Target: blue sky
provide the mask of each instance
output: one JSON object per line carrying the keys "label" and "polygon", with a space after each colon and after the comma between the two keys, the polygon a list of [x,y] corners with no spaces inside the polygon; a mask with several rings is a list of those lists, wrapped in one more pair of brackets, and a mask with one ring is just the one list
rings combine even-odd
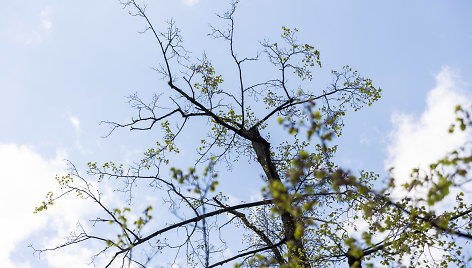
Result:
{"label": "blue sky", "polygon": [[[165,84],[151,67],[156,66],[160,60],[155,41],[150,34],[138,34],[145,26],[142,20],[129,16],[116,1],[54,1],[6,1],[0,8],[0,178],[3,185],[0,194],[1,203],[7,205],[0,222],[1,230],[9,230],[0,252],[0,262],[8,267],[60,267],[74,259],[79,267],[85,267],[91,251],[86,247],[55,255],[33,256],[27,245],[58,241],[68,233],[78,219],[85,219],[94,213],[82,202],[69,200],[43,215],[33,215],[32,211],[50,189],[54,188],[54,175],[65,171],[65,157],[83,168],[87,162],[111,160],[127,163],[138,160],[144,149],[154,144],[158,132],[139,133],[122,130],[105,139],[108,128],[97,123],[102,120],[127,121],[133,114],[124,97],[136,92],[145,97],[164,88]],[[283,25],[298,28],[300,40],[314,45],[321,53],[323,69],[313,83],[324,88],[327,80],[322,74],[349,64],[384,90],[382,99],[372,107],[348,116],[337,160],[342,164],[354,170],[366,169],[382,173],[387,166],[396,165],[399,175],[404,176],[412,166],[426,164],[469,139],[470,135],[448,136],[445,131],[453,118],[452,109],[456,103],[470,103],[472,99],[472,56],[470,50],[472,46],[472,3],[465,1],[258,1],[242,0],[237,12],[236,39],[239,53],[250,56],[262,50],[258,41],[279,36]],[[204,51],[214,60],[216,69],[227,70],[224,43],[207,37],[209,23],[219,24],[215,14],[227,9],[227,1],[213,0],[190,0],[158,1],[149,1],[149,16],[157,27],[163,27],[166,19],[173,18],[182,32],[185,47],[197,57]],[[248,192],[234,193],[234,198],[240,201],[260,194],[258,183],[248,183]],[[226,190],[240,187],[229,179],[220,186]],[[182,168],[192,165],[182,160]]]}

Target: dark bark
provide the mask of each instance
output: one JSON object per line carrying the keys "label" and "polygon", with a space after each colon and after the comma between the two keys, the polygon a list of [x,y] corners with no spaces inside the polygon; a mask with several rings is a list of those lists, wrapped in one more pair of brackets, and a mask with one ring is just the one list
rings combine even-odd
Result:
{"label": "dark bark", "polygon": [[[265,174],[267,176],[268,182],[281,181],[281,180],[276,167],[271,158],[270,143],[261,136],[257,126],[254,126],[244,133],[249,136],[258,161],[262,167]],[[291,215],[290,211],[285,211],[281,213],[281,217],[284,229],[284,235],[287,242],[288,253],[289,259],[289,263],[295,262],[301,267],[311,267],[309,262],[304,253],[305,252],[302,238],[296,239],[295,235],[296,225],[296,219]]]}
{"label": "dark bark", "polygon": [[346,254],[348,259],[349,268],[362,268],[362,260],[363,254],[360,256],[355,256],[351,254],[351,247]]}

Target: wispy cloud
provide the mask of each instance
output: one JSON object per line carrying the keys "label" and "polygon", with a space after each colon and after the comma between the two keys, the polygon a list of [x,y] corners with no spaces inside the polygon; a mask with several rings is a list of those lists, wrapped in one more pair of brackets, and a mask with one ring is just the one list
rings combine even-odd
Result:
{"label": "wispy cloud", "polygon": [[81,123],[79,118],[68,113],[68,119],[74,130],[75,134],[75,144],[80,153],[85,154],[90,154],[92,151],[82,145],[80,135],[81,137]]}
{"label": "wispy cloud", "polygon": [[199,3],[199,0],[185,0],[183,1],[186,6],[194,6]]}
{"label": "wispy cloud", "polygon": [[77,117],[70,115],[69,116],[69,121],[72,125],[74,129],[76,132],[80,131],[80,121]]}
{"label": "wispy cloud", "polygon": [[394,128],[391,134],[391,142],[388,148],[388,157],[385,163],[385,168],[395,167],[394,172],[398,184],[404,183],[410,179],[409,175],[413,168],[427,168],[432,162],[436,161],[445,156],[445,154],[463,145],[467,138],[467,134],[459,132],[452,134],[448,133],[449,126],[454,122],[455,116],[454,109],[457,104],[467,104],[471,102],[470,96],[467,96],[462,88],[464,84],[460,78],[458,72],[448,67],[443,67],[439,73],[435,76],[436,82],[436,86],[428,93],[426,101],[426,107],[420,117],[405,113],[397,113],[392,116],[392,121]]}
{"label": "wispy cloud", "polygon": [[19,14],[19,16],[28,16],[28,19],[18,21],[12,24],[7,33],[14,41],[24,44],[29,45],[37,45],[43,43],[50,33],[50,31],[53,27],[52,13],[52,7],[47,6],[42,9],[32,14]]}
{"label": "wispy cloud", "polygon": [[46,30],[50,30],[52,28],[53,24],[50,17],[51,13],[51,8],[49,7],[47,7],[42,10],[41,9],[40,15],[41,23],[42,27]]}

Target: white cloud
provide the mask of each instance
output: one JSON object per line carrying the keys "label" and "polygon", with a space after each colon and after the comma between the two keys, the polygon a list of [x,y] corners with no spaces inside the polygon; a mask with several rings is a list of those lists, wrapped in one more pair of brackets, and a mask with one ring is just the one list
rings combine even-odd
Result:
{"label": "white cloud", "polygon": [[[47,257],[48,263],[51,267],[71,267],[72,262],[74,265],[72,266],[77,268],[81,267],[85,268],[90,266],[90,257],[95,253],[88,249],[82,247],[80,248],[69,248],[63,249],[59,251],[51,251],[47,253]],[[56,239],[55,243],[57,244],[62,242],[63,244],[63,239]]]}
{"label": "white cloud", "polygon": [[77,117],[70,115],[69,116],[69,120],[72,125],[77,133],[80,129],[80,121]]}
{"label": "white cloud", "polygon": [[[400,185],[409,181],[412,168],[428,169],[430,164],[442,158],[448,153],[464,145],[466,141],[471,139],[471,133],[458,131],[452,134],[448,132],[449,127],[455,120],[456,116],[454,110],[455,106],[459,104],[468,107],[471,101],[470,96],[466,95],[463,89],[464,84],[460,79],[458,72],[448,67],[443,67],[435,77],[437,85],[427,94],[426,107],[420,117],[403,113],[397,113],[392,116],[392,121],[394,128],[391,134],[391,142],[388,148],[388,157],[385,163],[385,168],[395,167],[393,174],[396,180],[396,184]],[[421,188],[407,193],[400,186],[393,191],[393,197],[400,198],[406,195],[414,197],[425,197],[427,189]],[[423,255],[420,260],[431,261],[433,257],[437,260],[442,258],[444,252],[434,246],[427,246],[426,251],[432,253],[428,255]],[[434,206],[435,210],[451,209],[450,204],[454,202],[455,191],[442,202]],[[405,264],[410,256],[404,257]]]}
{"label": "white cloud", "polygon": [[13,144],[4,144],[0,146],[0,167],[3,185],[0,189],[0,203],[4,204],[2,215],[8,215],[10,220],[5,220],[0,222],[0,229],[9,231],[4,233],[3,249],[0,253],[0,263],[13,266],[9,259],[10,255],[17,244],[39,228],[45,227],[47,219],[44,215],[34,215],[33,210],[48,191],[51,184],[48,178],[54,178],[55,174],[65,169],[58,158],[50,161],[43,159],[29,148],[24,146],[20,147]]}
{"label": "white cloud", "polygon": [[394,172],[397,184],[402,184],[410,179],[409,175],[413,168],[426,168],[432,163],[442,158],[449,152],[457,148],[465,143],[468,134],[459,131],[453,134],[448,133],[449,126],[454,122],[455,118],[454,108],[458,104],[466,105],[471,102],[468,96],[464,93],[462,88],[464,84],[460,79],[458,72],[448,67],[443,67],[439,73],[435,76],[436,82],[436,86],[428,93],[426,101],[426,107],[420,117],[403,113],[397,113],[392,116],[392,121],[394,128],[391,134],[392,139],[388,149],[388,157],[385,163],[385,168],[395,167]]}
{"label": "white cloud", "polygon": [[75,143],[76,147],[79,151],[81,153],[85,155],[88,155],[92,153],[92,150],[87,148],[82,145],[80,137],[81,135],[81,129],[80,125],[81,123],[78,117],[72,115],[68,113],[68,119],[70,123],[74,129],[75,133]]}
{"label": "white cloud", "polygon": [[51,18],[50,20],[51,8],[49,7],[47,7],[40,11],[41,24],[44,29],[49,30],[51,29],[53,24],[52,23]]}
{"label": "white cloud", "polygon": [[[32,243],[38,247],[46,246],[40,241],[30,241],[31,237],[40,235],[40,239],[46,241],[47,245],[51,247],[51,241],[63,240],[75,226],[79,218],[84,217],[86,213],[92,213],[88,203],[78,199],[63,199],[45,212],[33,214],[34,209],[43,201],[47,192],[57,189],[56,174],[62,174],[66,173],[65,153],[59,151],[54,159],[45,159],[39,154],[27,146],[19,146],[15,144],[0,144],[0,167],[2,182],[0,189],[0,202],[2,206],[2,215],[7,216],[0,223],[0,230],[6,230],[2,236],[2,249],[0,253],[0,262],[3,267],[30,267],[28,261],[23,259],[21,263],[13,263],[9,256],[16,250],[21,251],[28,251],[26,245]],[[84,253],[84,249],[78,249],[67,253],[68,259],[83,260],[75,263],[87,263],[89,255]],[[56,258],[50,259],[47,253],[46,258],[49,262],[49,267],[63,267]]]}
{"label": "white cloud", "polygon": [[184,4],[191,7],[192,6],[196,5],[199,1],[200,0],[184,0]]}
{"label": "white cloud", "polygon": [[[53,12],[51,7],[47,6],[40,10],[34,10],[33,13],[26,13],[14,14],[18,17],[29,18],[27,19],[17,20],[15,19],[11,20],[11,25],[7,29],[6,33],[9,38],[16,42],[28,45],[35,45],[42,44],[49,35],[53,26],[52,16]],[[18,10],[21,12],[25,12],[24,10]]]}

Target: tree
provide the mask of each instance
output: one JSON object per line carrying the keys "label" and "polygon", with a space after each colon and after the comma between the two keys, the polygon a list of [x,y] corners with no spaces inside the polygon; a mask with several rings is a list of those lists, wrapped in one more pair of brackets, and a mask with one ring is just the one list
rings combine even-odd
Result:
{"label": "tree", "polygon": [[[326,89],[313,89],[312,72],[321,67],[320,53],[315,47],[296,40],[297,30],[283,27],[280,41],[262,41],[263,54],[252,57],[240,57],[235,46],[235,13],[239,1],[232,2],[228,11],[219,16],[226,27],[211,27],[210,37],[223,40],[228,46],[235,72],[231,75],[236,83],[226,84],[206,55],[193,60],[184,46],[180,33],[174,21],[169,21],[167,29],[161,32],[154,28],[146,12],[146,7],[132,0],[121,2],[132,16],[142,18],[147,25],[145,32],[154,36],[162,57],[162,65],[156,69],[167,82],[171,108],[161,108],[165,95],[156,94],[148,104],[136,94],[129,97],[130,105],[137,110],[137,115],[128,123],[104,122],[111,127],[110,134],[120,128],[145,131],[160,127],[164,134],[136,165],[128,167],[110,162],[88,164],[87,176],[83,175],[71,164],[70,173],[57,178],[63,190],[57,197],[50,193],[36,211],[43,211],[63,196],[73,194],[93,202],[102,209],[103,215],[96,218],[91,231],[81,225],[68,241],[56,247],[37,251],[54,250],[77,243],[97,242],[104,246],[93,258],[104,256],[109,259],[107,267],[116,264],[143,267],[153,264],[153,258],[165,254],[184,255],[189,266],[215,267],[233,262],[239,266],[256,267],[324,267],[347,263],[351,267],[361,267],[364,262],[377,261],[388,265],[410,256],[414,267],[418,258],[414,254],[430,246],[442,247],[451,254],[440,260],[441,265],[449,262],[464,263],[459,250],[461,246],[449,237],[471,238],[469,227],[458,225],[458,221],[470,224],[470,207],[459,198],[457,209],[437,215],[432,210],[433,205],[448,196],[450,187],[467,183],[454,181],[457,176],[466,177],[471,159],[455,153],[430,167],[435,179],[416,170],[411,184],[405,185],[409,190],[432,183],[428,198],[394,200],[389,194],[396,188],[393,178],[383,190],[373,186],[378,176],[372,172],[353,173],[332,163],[337,146],[330,145],[331,138],[342,135],[343,119],[347,112],[356,111],[379,100],[381,92],[372,82],[347,66],[338,71],[332,71],[333,81]],[[255,181],[263,173],[263,200],[228,206],[228,193],[217,193],[221,171],[243,158],[260,167],[259,173],[253,175]],[[208,136],[198,140],[196,161],[186,170],[178,169],[175,155],[179,154],[179,137],[196,131],[187,125],[191,121],[208,128]],[[155,224],[157,215],[161,222],[168,213],[160,211],[154,212],[159,204],[149,204],[141,214],[135,212],[133,205],[135,187],[146,185],[162,195],[168,207],[176,216],[164,224]],[[128,194],[128,204],[115,209],[104,202],[98,185],[121,179],[125,186],[120,190]],[[234,231],[245,233],[245,248],[230,257],[222,253],[225,249],[235,247],[221,233]],[[248,75],[244,68],[265,60],[274,68],[274,77],[267,79]],[[455,172],[439,170],[446,166],[457,168]],[[169,176],[163,174],[168,165],[172,166]],[[469,122],[464,115],[461,127]]]}

